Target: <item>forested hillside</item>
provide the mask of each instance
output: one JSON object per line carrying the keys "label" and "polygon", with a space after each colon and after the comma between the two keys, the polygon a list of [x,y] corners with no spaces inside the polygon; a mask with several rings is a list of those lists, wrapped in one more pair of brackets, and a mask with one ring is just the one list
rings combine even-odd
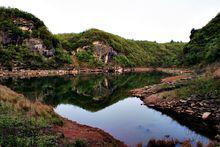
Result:
{"label": "forested hillside", "polygon": [[42,21],[31,14],[17,9],[0,7],[0,12],[0,65],[1,69],[56,69],[66,67],[76,68],[81,67],[87,67],[91,68],[98,67],[110,67],[114,66],[131,67],[169,67],[181,64],[180,63],[180,59],[182,56],[182,50],[185,44],[186,43],[179,42],[159,43],[147,41],[139,41],[131,40],[96,29],[91,29],[78,34],[63,34],[53,35],[47,28]]}
{"label": "forested hillside", "polygon": [[80,65],[95,66],[113,65],[117,65],[126,67],[143,66],[160,66],[164,67],[171,66],[179,64],[179,57],[185,43],[179,42],[175,42],[171,41],[170,43],[159,43],[147,41],[138,41],[126,39],[119,36],[115,35],[96,29],[91,29],[78,34],[58,34],[57,36],[61,41],[63,47],[77,57],[76,58]]}
{"label": "forested hillside", "polygon": [[57,39],[49,32],[47,28],[42,21],[37,18],[31,14],[21,11],[17,9],[9,8],[5,8],[1,7],[0,10],[0,68],[6,69],[19,68],[27,69],[50,68],[56,68],[61,66],[66,63],[70,63],[71,60],[68,57],[68,53],[63,50],[61,45]]}
{"label": "forested hillside", "polygon": [[211,62],[219,61],[220,57],[220,14],[218,14],[215,18],[210,21],[207,25],[200,29],[196,30],[194,29],[191,31],[190,42],[185,46],[184,51],[183,62],[184,60],[185,65],[194,65],[199,63],[204,64],[213,63]]}

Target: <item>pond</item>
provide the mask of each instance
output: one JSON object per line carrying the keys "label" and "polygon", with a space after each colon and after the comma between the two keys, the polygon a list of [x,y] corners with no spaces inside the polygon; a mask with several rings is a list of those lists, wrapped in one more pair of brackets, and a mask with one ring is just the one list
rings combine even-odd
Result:
{"label": "pond", "polygon": [[159,83],[162,78],[167,76],[166,74],[158,73],[131,73],[129,74],[122,74],[118,75],[114,74],[106,75],[101,74],[97,75],[79,75],[74,77],[70,76],[58,77],[45,77],[41,78],[19,79],[11,78],[5,79],[1,79],[1,82],[16,91],[22,93],[34,101],[40,101],[54,107],[55,112],[64,117],[77,122],[83,124],[99,128],[110,134],[116,138],[124,142],[130,146],[134,146],[140,143],[146,146],[150,139],[178,139],[179,141],[190,140],[195,145],[197,141],[207,144],[209,140],[208,138],[192,130],[188,127],[168,116],[160,112],[141,104],[144,104],[139,98],[131,97],[129,91],[135,88]]}

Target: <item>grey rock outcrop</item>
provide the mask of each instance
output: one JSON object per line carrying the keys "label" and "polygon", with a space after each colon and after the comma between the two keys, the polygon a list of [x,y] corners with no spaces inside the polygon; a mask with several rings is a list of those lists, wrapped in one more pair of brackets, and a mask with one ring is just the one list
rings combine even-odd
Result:
{"label": "grey rock outcrop", "polygon": [[37,38],[29,38],[31,39],[26,39],[23,41],[23,45],[24,44],[32,51],[40,53],[42,55],[49,57],[49,56],[53,56],[55,52],[55,50],[53,49],[48,50],[44,45],[42,40]]}
{"label": "grey rock outcrop", "polygon": [[113,56],[117,55],[117,52],[115,51],[114,50],[111,46],[108,45],[103,42],[99,41],[97,41],[93,42],[93,44],[94,46],[93,51],[95,55],[98,59],[103,61],[106,64],[110,62],[110,61],[113,57]]}
{"label": "grey rock outcrop", "polygon": [[92,51],[94,57],[106,64],[107,64],[112,61],[111,60],[111,59],[118,54],[112,47],[101,41],[94,41],[92,44],[92,46],[85,46],[77,48],[76,50],[77,54],[79,52],[86,51],[90,51],[88,50]]}

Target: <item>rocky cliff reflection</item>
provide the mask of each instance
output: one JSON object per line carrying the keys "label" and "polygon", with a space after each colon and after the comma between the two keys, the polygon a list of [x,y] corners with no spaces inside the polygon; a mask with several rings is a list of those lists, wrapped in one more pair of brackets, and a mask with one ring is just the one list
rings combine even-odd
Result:
{"label": "rocky cliff reflection", "polygon": [[106,75],[102,74],[96,75],[78,75],[74,77],[70,76],[58,77],[45,77],[41,78],[19,79],[15,79],[11,78],[5,79],[1,79],[1,83],[5,85],[18,92],[23,94],[29,98],[34,101],[40,101],[53,106],[56,106],[61,103],[72,104],[76,105],[90,111],[97,111],[115,103],[120,100],[125,98],[129,96],[129,90],[147,85],[158,83],[162,77],[164,77],[167,75],[160,73],[131,73],[129,74],[119,74],[121,75],[111,74]]}

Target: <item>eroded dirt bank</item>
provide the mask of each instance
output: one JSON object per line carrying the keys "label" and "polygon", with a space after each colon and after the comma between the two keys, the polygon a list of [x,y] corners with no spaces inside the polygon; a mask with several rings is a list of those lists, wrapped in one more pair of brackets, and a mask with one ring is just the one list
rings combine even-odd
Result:
{"label": "eroded dirt bank", "polygon": [[[194,130],[200,133],[210,137],[218,141],[219,143],[220,139],[220,100],[212,98],[212,94],[208,95],[209,99],[199,98],[194,95],[183,99],[183,98],[178,97],[177,93],[178,88],[182,87],[189,81],[198,77],[189,73],[188,75],[184,74],[182,75],[174,76],[162,79],[160,84],[150,86],[146,86],[142,88],[135,89],[131,91],[132,95],[138,97],[148,106],[155,109],[160,111],[174,118],[179,122],[191,127]],[[217,69],[213,77],[217,77],[218,70]]]}
{"label": "eroded dirt bank", "polygon": [[54,132],[60,134],[60,133],[67,139],[71,142],[75,141],[75,140],[79,139],[86,142],[89,146],[94,147],[100,147],[107,146],[111,147],[114,146],[118,147],[122,147],[126,146],[124,143],[118,140],[117,140],[107,133],[100,129],[91,127],[86,125],[82,125],[64,118],[62,118],[63,122],[64,122],[63,126],[55,126],[53,129]]}
{"label": "eroded dirt bank", "polygon": [[[87,146],[98,147],[109,146],[109,147],[113,146],[120,147],[126,146],[124,143],[114,138],[109,134],[101,130],[102,129],[95,128],[88,126],[79,124],[76,122],[71,121],[61,117],[56,114],[55,113],[51,107],[43,104],[39,102],[34,102],[30,101],[21,94],[19,94],[6,87],[7,86],[0,85],[0,105],[7,105],[11,106],[10,109],[3,110],[9,112],[13,111],[14,118],[15,117],[19,117],[21,112],[24,116],[24,118],[28,118],[33,117],[38,119],[42,119],[43,116],[46,123],[47,122],[48,122],[47,127],[43,129],[42,130],[38,129],[39,132],[43,132],[51,134],[56,135],[58,140],[59,144],[58,146],[65,146],[66,144],[64,145],[64,141],[68,144],[73,144],[77,140],[83,141]],[[63,123],[55,123],[51,122],[52,119],[57,121],[55,122],[59,122],[61,121]],[[9,126],[9,129],[16,129],[15,126],[11,125],[12,128]],[[7,115],[11,118],[10,114],[4,112],[4,116]],[[0,141],[6,142],[8,141],[2,140],[1,141],[2,138],[1,137]],[[1,126],[3,130],[5,129],[4,126]],[[8,122],[9,124],[13,124],[13,122]],[[17,131],[19,132],[19,127]],[[1,115],[0,115],[1,118],[3,116]],[[13,135],[11,134],[6,134],[9,135]]]}

